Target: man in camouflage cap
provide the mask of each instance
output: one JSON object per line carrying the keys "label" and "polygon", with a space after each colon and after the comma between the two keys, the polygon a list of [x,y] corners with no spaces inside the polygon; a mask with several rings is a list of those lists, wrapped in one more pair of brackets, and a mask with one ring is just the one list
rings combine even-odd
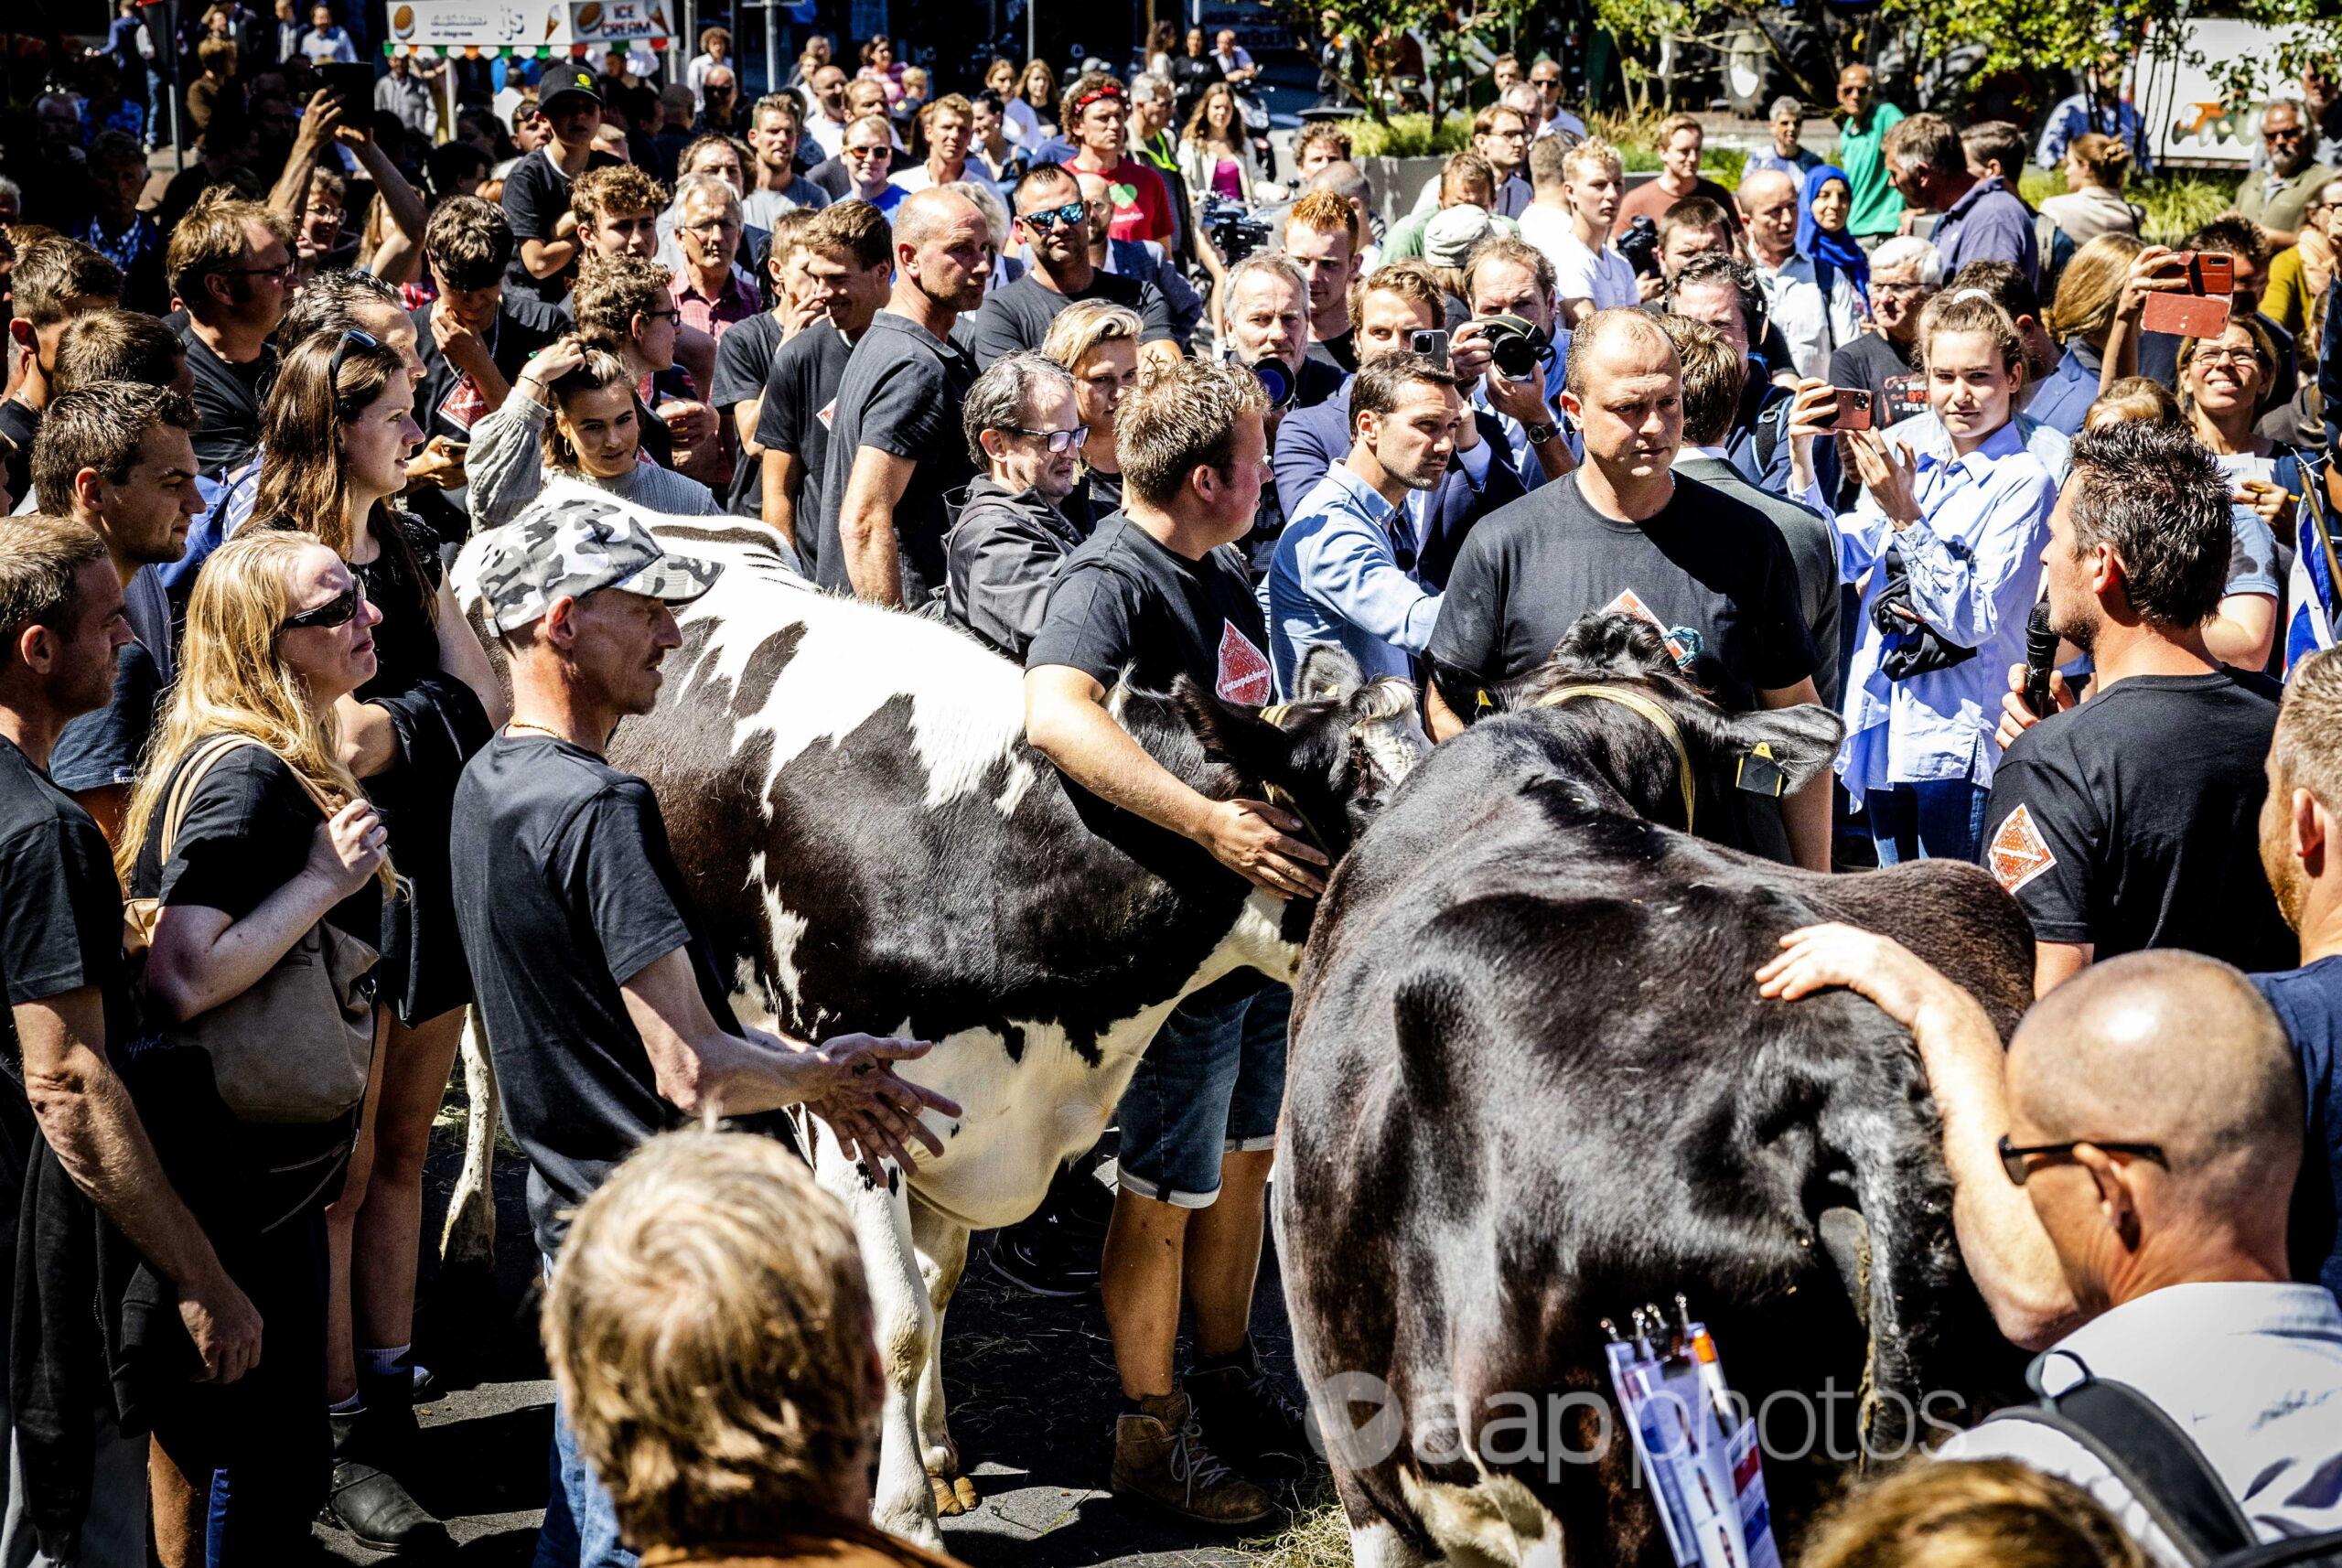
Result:
{"label": "man in camouflage cap", "polygon": [[[925,1055],[925,1044],[851,1035],[811,1045],[741,1026],[671,852],[661,809],[647,781],[612,767],[601,754],[618,722],[657,703],[664,655],[682,642],[671,606],[698,598],[715,580],[714,566],[665,554],[635,513],[611,501],[553,497],[481,541],[478,581],[486,616],[510,658],[514,719],[467,764],[455,798],[451,840],[457,918],[511,1132],[530,1162],[528,1197],[536,1242],[550,1263],[573,1210],[644,1140],[703,1114],[746,1117],[753,1129],[790,1138],[781,1108],[806,1104],[865,1160],[910,1164],[909,1145],[942,1149],[919,1115],[958,1116],[959,1107],[896,1076],[893,1064]],[[617,1567],[635,1561],[621,1546],[615,1509],[556,1412],[553,1491],[537,1562]]]}
{"label": "man in camouflage cap", "polygon": [[577,499],[555,499],[537,502],[484,541],[477,577],[490,628],[506,635],[546,616],[559,597],[580,598],[611,587],[677,606],[693,602],[712,586],[720,569],[715,564],[668,556],[642,523],[615,504]]}

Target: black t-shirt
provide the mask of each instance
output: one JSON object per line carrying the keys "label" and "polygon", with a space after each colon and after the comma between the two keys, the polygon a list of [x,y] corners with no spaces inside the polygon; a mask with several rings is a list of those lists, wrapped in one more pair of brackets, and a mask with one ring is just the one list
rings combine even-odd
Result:
{"label": "black t-shirt", "polygon": [[2201,675],[2126,677],[2079,706],[2028,729],[2011,746],[1995,773],[1988,811],[1984,864],[2023,907],[2040,942],[2091,943],[2096,960],[2149,948],[2182,948],[2212,955],[2249,971],[2290,967],[2298,950],[2260,867],[2257,821],[2265,792],[2264,765],[2277,718],[2276,687],[2258,675],[2223,670]]}
{"label": "black t-shirt", "polygon": [[[517,241],[549,241],[563,213],[569,209],[572,181],[553,161],[551,148],[543,148],[522,158],[507,177],[502,188],[501,208],[517,242],[507,273],[507,285],[525,296],[553,303],[565,296],[578,267],[575,258],[553,276],[540,281],[528,273]],[[597,150],[589,155],[586,170],[617,166],[620,160]]]}
{"label": "black t-shirt", "polygon": [[[165,813],[159,806],[152,816],[133,878],[134,894],[161,898],[167,906],[197,906],[218,909],[238,921],[303,870],[324,815],[287,764],[264,747],[253,744],[231,750],[211,766],[190,796],[167,863],[160,853]],[[327,918],[337,928],[371,944],[379,942],[381,929],[381,886],[371,881],[328,911]]]}
{"label": "black t-shirt", "polygon": [[977,372],[967,353],[900,314],[881,310],[853,349],[839,383],[825,462],[821,523],[813,564],[819,585],[850,592],[852,585],[839,536],[842,503],[857,451],[866,446],[916,462],[906,489],[893,510],[905,604],[915,610],[943,588],[946,572],[942,541],[951,522],[948,496],[963,489],[974,475],[961,423],[962,406]]}
{"label": "black t-shirt", "polygon": [[1307,358],[1331,366],[1347,375],[1355,372],[1358,367],[1355,331],[1354,328],[1346,329],[1336,338],[1311,342],[1306,351]]}
{"label": "black t-shirt", "polygon": [[250,460],[258,447],[262,401],[276,371],[277,354],[274,346],[265,347],[256,360],[242,364],[222,360],[206,345],[189,322],[180,328],[187,363],[195,379],[193,399],[199,422],[192,441],[200,473],[215,478]]}
{"label": "black t-shirt", "polygon": [[[102,1001],[108,1040],[98,1045],[124,1044],[134,1018],[121,951],[122,899],[107,843],[88,813],[6,739],[0,737],[0,972],[8,1008],[95,986]],[[0,1094],[17,1107],[23,1106],[21,1051],[12,1011],[0,1017],[1,1068],[18,1086]],[[12,1147],[15,1117],[0,1116],[0,1146],[10,1157],[0,1187],[12,1187],[24,1149]]]}
{"label": "black t-shirt", "polygon": [[1131,308],[1142,318],[1141,342],[1173,341],[1169,306],[1155,285],[1098,269],[1086,288],[1066,295],[1046,287],[1031,271],[986,296],[983,307],[971,317],[975,359],[981,371],[1011,352],[1038,349],[1057,317],[1074,303],[1095,299]]}
{"label": "black t-shirt", "polygon": [[13,500],[21,500],[32,489],[29,469],[31,453],[42,413],[18,399],[9,398],[0,402],[0,477]]}
{"label": "black t-shirt", "polygon": [[[474,425],[489,412],[477,388],[446,358],[433,335],[430,317],[435,306],[428,303],[411,311],[424,377],[415,389],[415,415],[427,439],[435,435],[468,444]],[[556,307],[508,287],[487,342],[490,357],[508,385],[516,381],[531,357],[567,331],[569,323]],[[405,502],[427,525],[430,532],[445,540],[460,542],[469,532],[468,510],[464,490],[427,488],[409,494]]]}
{"label": "black t-shirt", "polygon": [[[709,404],[727,428],[732,425],[736,405],[761,397],[782,339],[783,324],[777,315],[768,312],[736,322],[718,339],[715,368]],[[733,514],[754,518],[760,514],[761,459],[749,457],[744,446],[724,503]]]}
{"label": "black t-shirt", "polygon": [[1214,550],[1197,562],[1176,553],[1119,512],[1108,516],[1068,558],[1050,590],[1041,624],[1026,655],[1026,670],[1058,664],[1080,669],[1111,689],[1127,670],[1135,687],[1166,691],[1176,674],[1185,673],[1230,703],[1261,705],[1271,700],[1272,683],[1263,617],[1241,558],[1230,546]]}
{"label": "black t-shirt", "polygon": [[1457,555],[1428,649],[1449,703],[1468,718],[1477,707],[1473,691],[1520,677],[1542,664],[1562,637],[1586,613],[1615,609],[1641,614],[1659,624],[1686,676],[1733,712],[1751,710],[1758,692],[1790,687],[1818,670],[1823,659],[1804,622],[1794,564],[1778,530],[1761,512],[1678,473],[1668,507],[1639,525],[1610,520],[1585,499],[1575,477],[1542,487],[1477,524]]}
{"label": "black t-shirt", "polygon": [[695,925],[689,897],[672,858],[660,810],[649,784],[584,749],[552,737],[525,733],[496,736],[468,762],[456,792],[452,850],[457,918],[511,1131],[530,1162],[529,1202],[537,1245],[548,1258],[557,1251],[572,1210],[642,1141],[685,1120],[658,1091],[654,1069],[620,993],[622,985],[677,948],[686,950],[704,1001],[720,1027],[737,1032],[725,985]]}
{"label": "black t-shirt", "polygon": [[1883,429],[1905,418],[1928,411],[1925,376],[1919,365],[1916,340],[1906,352],[1879,333],[1864,333],[1832,351],[1828,370],[1832,385],[1866,390],[1873,393],[1875,427]]}
{"label": "black t-shirt", "polygon": [[767,375],[755,439],[766,448],[793,455],[799,459],[800,489],[795,514],[797,548],[809,572],[815,568],[822,519],[826,465],[836,398],[853,346],[833,325],[823,319],[782,343]]}

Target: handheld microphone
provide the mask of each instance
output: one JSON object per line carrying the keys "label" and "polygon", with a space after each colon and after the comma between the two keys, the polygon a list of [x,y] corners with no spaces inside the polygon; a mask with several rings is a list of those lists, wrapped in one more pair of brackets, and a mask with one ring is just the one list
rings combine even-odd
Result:
{"label": "handheld microphone", "polygon": [[2050,609],[2046,597],[2036,604],[2029,618],[2026,633],[2026,679],[2024,700],[2037,718],[2047,718],[2057,711],[2051,691],[2051,680],[2059,637],[2050,627]]}

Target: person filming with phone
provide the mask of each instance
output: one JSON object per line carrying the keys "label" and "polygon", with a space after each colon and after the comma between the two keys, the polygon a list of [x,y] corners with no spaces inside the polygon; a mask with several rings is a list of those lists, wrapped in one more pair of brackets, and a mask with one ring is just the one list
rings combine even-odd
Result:
{"label": "person filming with phone", "polygon": [[2047,467],[2026,449],[2013,419],[2025,376],[2022,343],[2013,320],[1978,290],[1940,295],[1923,314],[1919,338],[1929,404],[1950,438],[1949,451],[1913,446],[1875,427],[1867,398],[1810,378],[1799,382],[1789,415],[1793,496],[1829,510],[1812,470],[1813,435],[1846,429],[1865,494],[1853,510],[1837,514],[1840,569],[1846,582],[1866,580],[1842,704],[1848,731],[1837,767],[1854,805],[1865,809],[1881,865],[1925,857],[1972,860],[1978,858],[1995,757],[1988,737],[2005,671],[2024,657],[2025,624],[2057,486]]}

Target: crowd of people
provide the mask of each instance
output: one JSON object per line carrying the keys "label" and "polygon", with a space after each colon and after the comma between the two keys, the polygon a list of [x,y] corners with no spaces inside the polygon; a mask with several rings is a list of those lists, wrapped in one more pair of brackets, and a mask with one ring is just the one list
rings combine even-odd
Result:
{"label": "crowd of people", "polygon": [[[935,1147],[913,1041],[782,1038],[733,1015],[647,786],[602,758],[612,728],[653,704],[675,618],[711,579],[633,523],[544,502],[582,484],[661,514],[750,519],[816,585],[959,626],[1024,670],[1029,741],[1070,780],[1285,897],[1321,892],[1327,857],[1285,810],[1197,793],[1123,732],[1112,693],[1179,679],[1250,706],[1304,698],[1314,648],[1413,685],[1434,739],[1484,721],[1589,611],[1650,618],[1689,678],[1727,710],[1824,703],[1846,726],[1835,771],[1788,798],[1735,790],[1729,842],[1817,874],[1939,857],[1984,865],[2031,920],[2040,1009],[2007,1051],[1940,977],[1858,932],[1799,932],[1767,990],[1853,985],[1911,1026],[1936,1087],[1971,1268],[2013,1339],[2087,1344],[2181,1422],[2267,1529],[2331,1528],[2342,1391],[2335,892],[2333,411],[2342,410],[2342,177],[2318,159],[2333,95],[2271,103],[2235,209],[2166,248],[2124,199],[2127,108],[2086,91],[2042,131],[1899,112],[1849,69],[1832,162],[1806,147],[1793,101],[1733,189],[1704,172],[1702,123],[1669,118],[1648,181],[1566,108],[1555,61],[1507,59],[1469,139],[1418,192],[1373,190],[1339,124],[1306,126],[1278,167],[1240,102],[1259,69],[1230,34],[1163,36],[1133,78],[998,59],[963,93],[866,39],[852,71],[817,38],[784,87],[745,105],[723,28],[662,88],[629,56],[550,63],[500,121],[472,62],[390,58],[370,107],[316,75],[361,57],[330,5],[265,24],[228,0],[190,22],[185,113],[198,161],[150,191],[154,39],[128,5],[84,91],[52,92],[0,189],[12,313],[1,456],[0,948],[21,1093],[0,1094],[16,1213],[5,1557],[110,1564],[287,1562],[320,1508],[365,1544],[414,1552],[446,1538],[408,1487],[432,1373],[413,1354],[424,1157],[468,1004],[480,1017],[524,1155],[561,1403],[542,1563],[610,1563],[711,1542],[932,1562],[857,1527],[876,1391],[850,1242],[787,1152],[797,1105],[876,1158]],[[1291,995],[1249,972],[1189,998],[1161,1029],[1122,1105],[1111,1215],[1074,1181],[993,1249],[1001,1272],[1037,1292],[1101,1292],[1124,1401],[1111,1440],[1113,1487],[1212,1525],[1259,1521],[1304,1423],[1249,1340]],[[1972,1437],[1973,1485],[2049,1520],[2076,1499],[1987,1453],[2105,1488],[2070,1453]],[[1832,1546],[1951,1503],[1916,1479],[1840,1519]],[[475,534],[499,671],[448,585],[447,562]],[[2158,1334],[2201,1342],[2200,1381],[2157,1380]],[[2036,212],[2017,191],[2028,151],[2070,186]],[[1249,254],[1214,226],[1221,200],[1267,212]],[[716,1106],[765,1137],[671,1133]],[[2180,333],[2151,327],[2183,295],[2216,318]],[[2122,1563],[2116,1523],[2074,1539]],[[2224,257],[2232,293],[2189,292]]]}

